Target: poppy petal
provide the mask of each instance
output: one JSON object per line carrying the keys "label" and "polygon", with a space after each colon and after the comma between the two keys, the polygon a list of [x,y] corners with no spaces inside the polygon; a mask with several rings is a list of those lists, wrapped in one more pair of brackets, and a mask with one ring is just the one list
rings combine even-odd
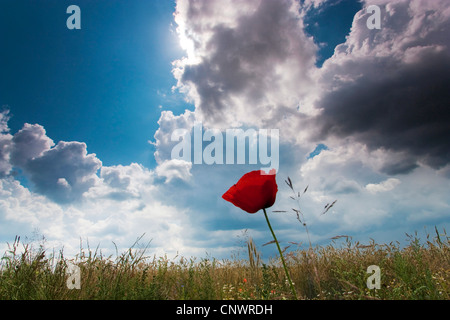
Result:
{"label": "poppy petal", "polygon": [[274,171],[272,171],[268,174],[260,170],[247,173],[234,185],[226,192],[223,194],[222,198],[249,213],[255,213],[261,209],[264,209],[272,206],[275,202],[276,198],[276,194],[278,190],[275,177]]}

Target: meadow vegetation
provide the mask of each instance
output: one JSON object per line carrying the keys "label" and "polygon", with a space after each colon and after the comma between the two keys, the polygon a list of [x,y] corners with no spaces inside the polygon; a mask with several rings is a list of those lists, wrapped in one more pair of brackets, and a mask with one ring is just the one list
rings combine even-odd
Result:
{"label": "meadow vegetation", "polygon": [[[292,299],[292,295],[279,258],[264,261],[252,239],[248,238],[241,254],[229,259],[219,260],[213,258],[203,259],[177,257],[173,259],[149,255],[149,245],[138,247],[138,242],[125,252],[111,256],[103,256],[100,250],[80,249],[80,253],[71,259],[64,257],[63,251],[47,253],[42,245],[37,247],[22,242],[18,236],[0,260],[0,299],[150,299],[223,300],[227,299],[246,300]],[[366,245],[354,242],[348,237],[336,238],[327,246],[304,249],[299,248],[283,253],[299,299],[443,299],[450,300],[450,238],[444,230],[439,232],[436,227],[434,235],[427,235],[425,239],[420,239],[415,235],[409,235],[409,244],[400,248],[399,243],[379,244],[372,242]],[[381,289],[368,289],[366,281],[370,274],[366,272],[369,265],[378,265],[381,270]],[[80,289],[68,289],[67,282],[70,275],[68,269],[71,264],[78,266],[80,271]]]}

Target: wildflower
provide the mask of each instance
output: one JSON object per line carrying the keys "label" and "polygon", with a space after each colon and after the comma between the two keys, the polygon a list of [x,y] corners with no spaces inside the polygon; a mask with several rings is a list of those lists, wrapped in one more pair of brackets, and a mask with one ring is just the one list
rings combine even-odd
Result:
{"label": "wildflower", "polygon": [[275,202],[278,189],[276,182],[276,172],[273,168],[268,175],[263,173],[261,170],[250,172],[241,177],[239,181],[229,189],[226,193],[222,195],[223,199],[230,202],[236,206],[249,213],[255,213],[262,209],[268,226],[271,232],[278,249],[285,273],[287,277],[293,296],[297,299],[296,291],[293,285],[280,247],[267,215],[266,209],[272,206]]}
{"label": "wildflower", "polygon": [[249,213],[255,213],[260,210],[270,207],[275,203],[276,195],[278,190],[275,178],[275,170],[271,170],[269,174],[265,174],[260,170],[253,171],[246,174],[222,196],[222,198]]}

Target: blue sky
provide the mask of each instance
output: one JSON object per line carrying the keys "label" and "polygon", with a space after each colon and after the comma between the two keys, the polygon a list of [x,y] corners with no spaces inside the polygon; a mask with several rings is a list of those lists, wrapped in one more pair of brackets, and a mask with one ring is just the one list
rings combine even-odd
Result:
{"label": "blue sky", "polygon": [[[171,73],[171,62],[182,54],[178,44],[173,21],[174,1],[82,1],[78,3],[82,11],[82,29],[73,31],[66,28],[66,9],[71,3],[67,1],[2,1],[2,41],[6,50],[2,50],[2,68],[4,76],[1,83],[3,102],[11,107],[12,117],[9,124],[13,131],[19,130],[25,122],[42,124],[53,139],[85,141],[91,152],[95,152],[106,165],[125,164],[137,161],[147,165],[154,165],[147,143],[148,138],[156,129],[160,111],[157,106],[167,104],[164,95],[170,94],[175,81]],[[178,98],[171,102],[171,108],[176,111],[187,106]]]}
{"label": "blue sky", "polygon": [[[77,253],[80,237],[101,245],[105,252],[112,249],[112,241],[125,249],[144,233],[155,253],[227,257],[238,249],[239,235],[251,236],[268,257],[276,248],[261,245],[271,239],[261,214],[249,215],[221,199],[221,195],[247,171],[260,168],[250,164],[199,165],[171,158],[171,134],[177,129],[191,130],[196,122],[224,133],[230,128],[279,129],[279,192],[273,210],[291,210],[290,192],[283,180],[290,176],[299,191],[310,185],[301,203],[314,244],[328,244],[333,236],[347,234],[362,242],[404,240],[404,233],[449,227],[450,200],[447,194],[450,183],[448,75],[444,71],[450,64],[447,3],[420,1],[413,7],[409,1],[389,1],[260,0],[94,1],[34,1],[0,0],[0,100],[1,112],[0,167],[0,242],[11,242],[15,235],[28,236],[37,231],[47,238],[49,248],[63,246],[70,253]],[[289,241],[307,242],[306,234],[293,213],[273,214],[273,225],[285,245]],[[81,30],[68,30],[66,7],[74,4],[81,8]],[[368,29],[366,8],[373,3],[381,8],[381,29]],[[324,205],[337,199],[337,204],[325,215],[319,215]]]}

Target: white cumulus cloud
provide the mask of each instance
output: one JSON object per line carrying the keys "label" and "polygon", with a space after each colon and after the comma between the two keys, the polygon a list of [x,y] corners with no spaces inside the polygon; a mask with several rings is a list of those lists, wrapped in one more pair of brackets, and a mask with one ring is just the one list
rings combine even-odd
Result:
{"label": "white cumulus cloud", "polygon": [[392,190],[399,184],[402,182],[398,179],[394,178],[390,178],[377,184],[367,184],[365,187],[369,192],[375,194],[375,193],[391,191]]}

